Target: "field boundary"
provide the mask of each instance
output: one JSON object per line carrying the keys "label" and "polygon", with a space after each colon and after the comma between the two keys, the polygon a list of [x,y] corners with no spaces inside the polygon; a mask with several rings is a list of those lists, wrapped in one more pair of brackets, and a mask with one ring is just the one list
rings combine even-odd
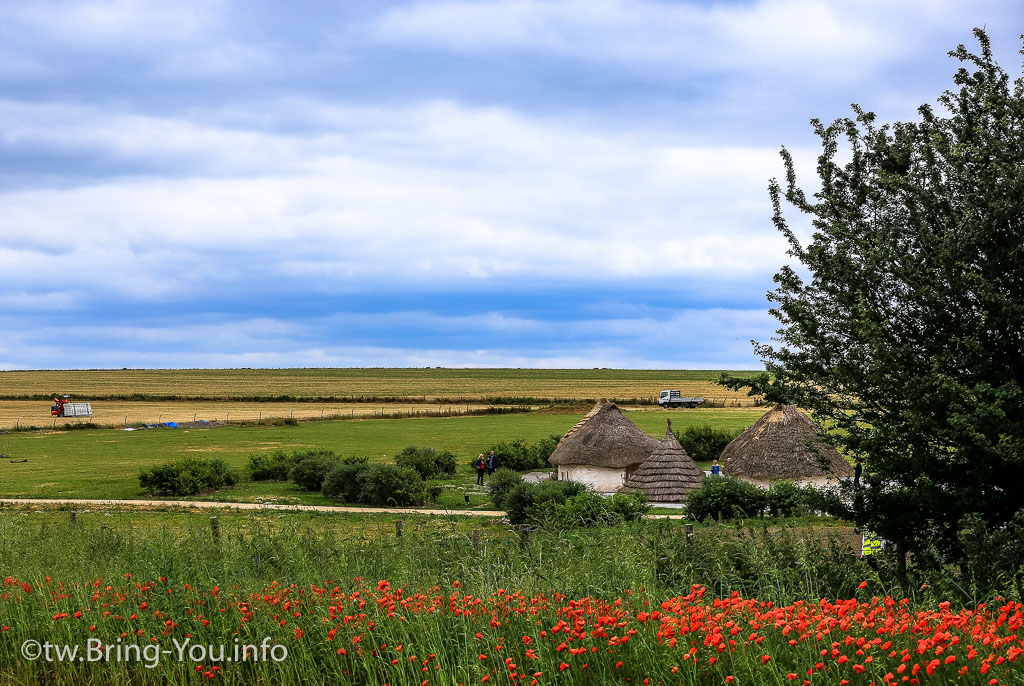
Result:
{"label": "field boundary", "polygon": [[[0,505],[30,506],[35,505],[63,507],[70,505],[135,509],[171,508],[178,509],[267,511],[294,511],[299,512],[397,514],[449,516],[467,516],[501,518],[507,514],[503,511],[491,510],[454,510],[430,508],[398,508],[331,506],[289,504],[204,501],[107,499],[75,499],[41,498],[34,499],[0,498]],[[686,515],[662,514],[647,514],[646,519],[683,519]]]}

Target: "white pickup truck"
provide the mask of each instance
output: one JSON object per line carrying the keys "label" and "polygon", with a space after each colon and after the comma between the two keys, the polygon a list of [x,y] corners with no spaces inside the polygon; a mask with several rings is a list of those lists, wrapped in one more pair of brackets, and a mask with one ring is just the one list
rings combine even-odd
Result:
{"label": "white pickup truck", "polygon": [[682,397],[680,391],[676,390],[662,390],[659,395],[658,404],[664,408],[676,408],[681,407],[694,408],[703,403],[705,399],[702,397]]}

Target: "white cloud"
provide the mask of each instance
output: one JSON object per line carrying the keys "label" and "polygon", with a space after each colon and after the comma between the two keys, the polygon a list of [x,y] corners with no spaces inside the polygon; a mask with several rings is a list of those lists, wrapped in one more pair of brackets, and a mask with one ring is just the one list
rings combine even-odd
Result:
{"label": "white cloud", "polygon": [[49,288],[50,274],[58,273],[93,290],[150,300],[215,290],[216,284],[250,276],[305,283],[318,292],[342,292],[372,287],[399,288],[516,278],[535,282],[611,278],[661,284],[676,277],[761,274],[780,265],[785,244],[768,223],[766,179],[782,170],[775,150],[753,148],[683,148],[657,137],[580,128],[576,122],[525,117],[505,110],[432,102],[400,109],[330,109],[335,124],[312,135],[263,133],[212,123],[114,113],[87,107],[1,105],[0,116],[8,146],[144,163],[158,168],[154,175],[115,178],[75,187],[9,191],[0,195],[5,211],[0,218],[0,266],[12,283],[26,289]]}

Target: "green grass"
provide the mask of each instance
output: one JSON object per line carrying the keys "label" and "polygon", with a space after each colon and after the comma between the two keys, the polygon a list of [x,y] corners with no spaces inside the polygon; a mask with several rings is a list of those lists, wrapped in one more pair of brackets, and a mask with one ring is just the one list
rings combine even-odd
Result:
{"label": "green grass", "polygon": [[[531,442],[569,429],[583,415],[529,414],[472,417],[310,422],[292,426],[231,426],[208,429],[157,429],[129,432],[112,429],[64,432],[7,433],[0,444],[10,457],[0,462],[0,497],[101,498],[142,498],[137,479],[140,470],[188,456],[221,458],[243,472],[249,453],[324,447],[344,456],[365,455],[379,461],[411,445],[450,450],[459,457],[456,485],[472,485],[475,479],[468,462],[493,443],[519,438]],[[630,412],[628,417],[644,430],[658,437],[664,436],[666,416],[673,419],[673,428],[679,430],[690,424],[708,423],[720,428],[740,429],[754,422],[764,410],[760,408]],[[273,498],[280,502],[330,504],[322,495],[303,492],[290,483],[243,482],[236,489],[197,498],[251,502],[258,498]],[[458,506],[459,493],[446,491],[444,505]],[[473,497],[471,505],[482,505],[482,498]],[[29,462],[11,463],[10,459]]]}

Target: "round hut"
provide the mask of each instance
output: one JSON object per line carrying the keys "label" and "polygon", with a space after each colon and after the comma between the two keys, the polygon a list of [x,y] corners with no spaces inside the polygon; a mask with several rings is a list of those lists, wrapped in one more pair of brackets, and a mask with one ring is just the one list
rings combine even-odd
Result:
{"label": "round hut", "polygon": [[567,432],[550,457],[549,462],[557,467],[559,480],[573,480],[586,483],[599,492],[616,492],[621,488],[628,476],[660,446],[660,442],[647,434],[627,419],[615,404],[602,399],[588,414]]}
{"label": "round hut", "polygon": [[819,435],[817,425],[794,405],[777,405],[725,447],[719,459],[723,475],[736,477],[767,488],[771,481],[781,479],[793,481],[801,485],[823,485],[830,481],[853,475],[853,467]]}
{"label": "round hut", "polygon": [[699,487],[703,476],[703,472],[680,444],[671,428],[671,420],[668,420],[668,426],[665,437],[649,459],[639,466],[626,480],[622,490],[626,492],[642,493],[652,502],[681,502],[689,491]]}

